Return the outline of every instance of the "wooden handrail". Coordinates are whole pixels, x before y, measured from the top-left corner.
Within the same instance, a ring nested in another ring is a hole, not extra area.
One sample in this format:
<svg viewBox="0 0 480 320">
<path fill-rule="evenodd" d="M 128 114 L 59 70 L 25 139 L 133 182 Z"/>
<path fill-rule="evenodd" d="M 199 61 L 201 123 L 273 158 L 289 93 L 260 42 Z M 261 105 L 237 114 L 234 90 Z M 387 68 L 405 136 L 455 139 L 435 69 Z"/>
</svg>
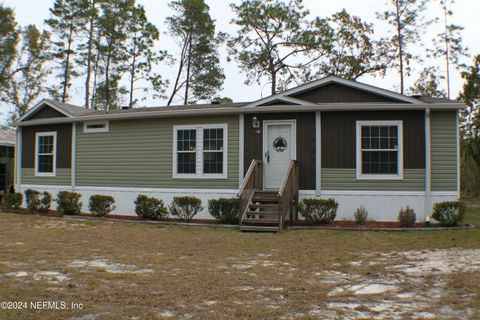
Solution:
<svg viewBox="0 0 480 320">
<path fill-rule="evenodd" d="M 239 196 L 243 193 L 250 179 L 252 178 L 257 165 L 262 163 L 262 161 L 260 160 L 253 159 L 245 176 L 241 186 L 240 185 L 239 193 L 238 191 Z"/>
<path fill-rule="evenodd" d="M 277 195 L 279 199 L 279 215 L 278 219 L 279 225 L 279 230 L 282 231 L 286 217 L 287 212 L 294 210 L 295 206 L 298 196 L 298 188 L 299 190 L 298 181 L 299 183 L 298 174 L 298 165 L 297 161 L 293 160 L 290 163 L 281 186 Z M 291 219 L 293 219 L 293 215 L 291 214 Z"/>
<path fill-rule="evenodd" d="M 255 190 L 261 190 L 263 187 L 263 164 L 261 160 L 257 160 L 253 159 L 251 163 L 249 169 L 248 169 L 242 184 L 239 189 L 238 196 L 240 200 L 239 208 L 240 212 L 240 226 L 242 223 L 244 218 L 250 204 L 252 200 Z"/>
</svg>

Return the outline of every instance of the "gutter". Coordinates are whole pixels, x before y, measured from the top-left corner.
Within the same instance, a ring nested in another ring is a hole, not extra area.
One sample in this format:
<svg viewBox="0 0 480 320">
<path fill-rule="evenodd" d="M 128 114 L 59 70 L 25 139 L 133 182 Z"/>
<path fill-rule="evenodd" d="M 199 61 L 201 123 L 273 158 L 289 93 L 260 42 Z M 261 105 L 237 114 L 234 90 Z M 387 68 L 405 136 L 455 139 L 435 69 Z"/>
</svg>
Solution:
<svg viewBox="0 0 480 320">
<path fill-rule="evenodd" d="M 464 108 L 464 104 L 458 103 L 424 104 L 410 104 L 400 103 L 396 104 L 388 103 L 381 103 L 377 104 L 367 103 L 363 104 L 355 103 L 331 103 L 327 104 L 291 105 L 261 106 L 263 107 L 235 107 L 213 108 L 174 110 L 168 110 L 168 106 L 165 110 L 129 112 L 121 113 L 106 113 L 73 117 L 71 118 L 54 118 L 34 120 L 16 123 L 15 126 L 21 127 L 26 126 L 49 124 L 78 122 L 96 120 L 113 120 L 136 119 L 151 118 L 174 117 L 187 116 L 210 115 L 223 115 L 249 113 L 293 112 L 341 111 L 385 110 L 424 110 L 428 109 L 437 110 L 459 110 Z"/>
</svg>

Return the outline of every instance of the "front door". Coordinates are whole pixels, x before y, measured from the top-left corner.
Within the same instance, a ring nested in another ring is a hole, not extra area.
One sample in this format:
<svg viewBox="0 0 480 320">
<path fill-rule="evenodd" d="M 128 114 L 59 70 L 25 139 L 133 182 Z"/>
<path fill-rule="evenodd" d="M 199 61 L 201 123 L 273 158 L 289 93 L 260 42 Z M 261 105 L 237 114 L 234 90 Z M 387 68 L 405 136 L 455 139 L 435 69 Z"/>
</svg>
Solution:
<svg viewBox="0 0 480 320">
<path fill-rule="evenodd" d="M 268 189 L 275 189 L 280 188 L 289 165 L 290 161 L 296 159 L 295 122 L 294 120 L 285 120 L 283 121 L 264 121 L 263 139 L 264 167 L 264 187 Z"/>
</svg>

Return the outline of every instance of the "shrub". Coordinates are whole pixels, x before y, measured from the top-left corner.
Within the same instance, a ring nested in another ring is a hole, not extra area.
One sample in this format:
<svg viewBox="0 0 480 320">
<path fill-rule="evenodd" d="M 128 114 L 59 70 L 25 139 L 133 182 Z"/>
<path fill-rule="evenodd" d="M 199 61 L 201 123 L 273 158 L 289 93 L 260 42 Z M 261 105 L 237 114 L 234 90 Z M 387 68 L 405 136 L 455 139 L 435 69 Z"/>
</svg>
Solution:
<svg viewBox="0 0 480 320">
<path fill-rule="evenodd" d="M 168 211 L 164 204 L 162 200 L 144 195 L 138 195 L 134 203 L 135 205 L 135 210 L 136 214 L 144 219 L 159 220 L 167 215 Z"/>
<path fill-rule="evenodd" d="M 338 207 L 338 203 L 332 198 L 328 199 L 318 199 L 310 198 L 308 199 L 304 199 L 299 203 L 298 208 L 299 211 L 308 223 L 319 224 L 326 224 L 332 222 L 335 218 Z"/>
<path fill-rule="evenodd" d="M 29 212 L 32 213 L 39 210 L 40 205 L 40 197 L 39 199 L 40 192 L 36 190 L 31 189 L 27 189 L 25 192 L 25 199 L 27 207 Z"/>
<path fill-rule="evenodd" d="M 222 223 L 227 224 L 239 224 L 239 208 L 240 200 L 237 198 L 225 199 L 224 197 L 219 199 L 213 199 L 208 201 L 208 209 L 210 214 Z"/>
<path fill-rule="evenodd" d="M 112 211 L 116 209 L 114 205 L 115 201 L 113 197 L 112 196 L 102 195 L 92 195 L 89 200 L 89 209 L 94 215 L 99 217 L 103 217 L 107 215 Z"/>
<path fill-rule="evenodd" d="M 48 212 L 51 206 L 52 195 L 48 192 L 47 193 L 46 191 L 42 193 L 41 201 L 40 199 L 39 211 L 44 212 Z"/>
<path fill-rule="evenodd" d="M 169 208 L 172 215 L 177 217 L 181 220 L 187 222 L 191 221 L 194 216 L 199 212 L 197 211 L 204 210 L 201 204 L 201 200 L 195 197 L 191 196 L 182 196 L 180 197 L 174 197 L 174 198 Z"/>
<path fill-rule="evenodd" d="M 81 194 L 73 192 L 66 191 L 62 191 L 57 194 L 56 201 L 58 205 L 57 207 L 58 211 L 59 211 L 66 215 L 77 215 L 81 213 L 82 203 L 80 202 Z"/>
<path fill-rule="evenodd" d="M 408 206 L 405 208 L 401 208 L 398 215 L 398 220 L 400 223 L 401 227 L 406 228 L 414 227 L 413 226 L 416 220 L 416 215 L 413 209 Z"/>
<path fill-rule="evenodd" d="M 455 226 L 459 223 L 463 221 L 466 209 L 465 205 L 460 201 L 447 201 L 445 202 L 435 203 L 433 209 L 432 217 L 438 221 L 442 224 L 446 226 Z"/>
<path fill-rule="evenodd" d="M 361 206 L 355 210 L 354 215 L 355 220 L 358 225 L 364 225 L 367 223 L 368 219 L 368 212 L 364 206 Z"/>
<path fill-rule="evenodd" d="M 3 200 L 6 207 L 10 209 L 19 209 L 22 205 L 23 201 L 23 197 L 22 193 L 6 193 Z"/>
</svg>

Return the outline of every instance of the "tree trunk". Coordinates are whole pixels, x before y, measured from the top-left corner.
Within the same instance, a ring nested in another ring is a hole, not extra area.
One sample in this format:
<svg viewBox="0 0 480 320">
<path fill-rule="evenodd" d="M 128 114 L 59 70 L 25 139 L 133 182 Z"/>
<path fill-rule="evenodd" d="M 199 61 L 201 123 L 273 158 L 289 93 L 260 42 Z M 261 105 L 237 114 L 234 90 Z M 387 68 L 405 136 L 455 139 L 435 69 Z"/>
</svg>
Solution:
<svg viewBox="0 0 480 320">
<path fill-rule="evenodd" d="M 107 61 L 105 69 L 105 95 L 106 111 L 108 111 L 110 106 L 110 91 L 109 93 L 110 87 L 109 76 L 110 70 L 111 54 L 113 45 L 111 39 L 108 46 Z"/>
<path fill-rule="evenodd" d="M 400 17 L 399 0 L 395 0 L 396 10 L 396 21 L 397 27 L 398 49 L 399 59 L 400 87 L 400 94 L 404 95 L 404 80 L 403 59 L 403 49 L 402 34 L 402 30 L 401 26 Z"/>
<path fill-rule="evenodd" d="M 188 103 L 188 98 L 190 82 L 191 59 L 192 45 L 192 36 L 190 33 L 188 41 L 188 46 L 187 65 L 187 72 L 185 86 L 185 90 L 184 105 L 187 105 Z"/>
<path fill-rule="evenodd" d="M 167 103 L 167 106 L 170 106 L 175 96 L 179 89 L 178 84 L 179 86 L 180 77 L 182 73 L 185 61 L 185 56 L 187 45 L 187 41 L 186 41 L 183 46 L 181 55 L 180 62 L 178 70 L 177 75 L 173 89 L 172 93 Z"/>
<path fill-rule="evenodd" d="M 449 58 L 449 42 L 448 27 L 447 20 L 448 12 L 446 0 L 444 4 L 445 24 L 445 45 L 446 65 L 446 72 L 447 92 L 447 98 L 450 99 L 450 85 Z"/>
<path fill-rule="evenodd" d="M 90 103 L 91 109 L 96 109 L 96 98 L 97 80 L 98 70 L 99 64 L 100 54 L 98 50 L 97 51 L 97 57 L 95 62 L 94 73 L 93 87 L 93 91 Z"/>
<path fill-rule="evenodd" d="M 136 54 L 136 47 L 134 43 L 132 60 L 130 74 L 130 86 L 129 103 L 129 107 L 132 108 L 133 108 L 133 96 L 134 88 L 135 74 Z"/>
<path fill-rule="evenodd" d="M 273 58 L 269 58 L 269 66 L 271 77 L 271 95 L 275 95 L 276 93 L 277 72 L 275 69 L 275 64 L 274 66 Z"/>
<path fill-rule="evenodd" d="M 72 43 L 73 29 L 73 23 L 72 21 L 69 27 L 69 32 L 67 48 L 66 61 L 65 60 L 64 77 L 63 89 L 62 98 L 62 102 L 65 103 L 67 99 L 67 90 L 69 82 L 70 64 L 71 47 Z"/>
<path fill-rule="evenodd" d="M 90 108 L 89 102 L 90 96 L 90 88 L 91 66 L 91 58 L 92 54 L 93 38 L 94 17 L 95 7 L 95 1 L 97 0 L 92 0 L 90 20 L 89 33 L 88 43 L 87 62 L 87 72 L 85 84 L 86 89 L 85 94 L 85 108 L 88 109 Z"/>
</svg>

